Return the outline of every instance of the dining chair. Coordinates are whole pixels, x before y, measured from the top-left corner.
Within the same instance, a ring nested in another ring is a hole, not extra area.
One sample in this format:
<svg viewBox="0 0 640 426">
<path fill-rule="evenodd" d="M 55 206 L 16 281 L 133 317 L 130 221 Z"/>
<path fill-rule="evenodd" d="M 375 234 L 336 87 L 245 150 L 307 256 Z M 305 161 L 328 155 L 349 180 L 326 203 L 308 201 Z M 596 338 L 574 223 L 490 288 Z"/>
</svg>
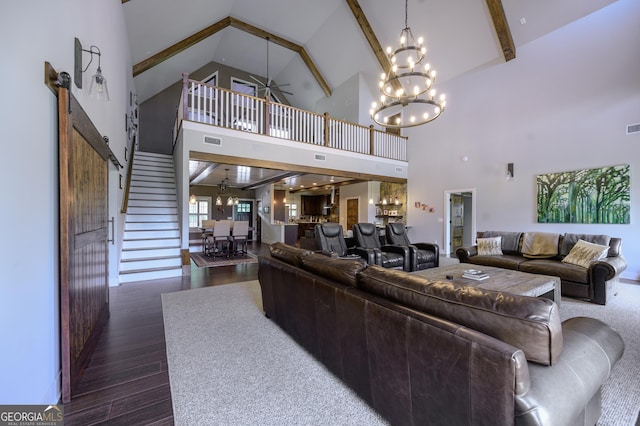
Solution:
<svg viewBox="0 0 640 426">
<path fill-rule="evenodd" d="M 219 256 L 229 257 L 229 242 L 228 238 L 231 231 L 231 225 L 230 221 L 216 221 L 212 235 L 206 238 L 209 241 L 208 254 L 214 257 Z"/>
<path fill-rule="evenodd" d="M 202 249 L 203 253 L 207 253 L 207 237 L 212 235 L 212 230 L 214 226 L 215 222 L 215 220 L 203 220 L 200 228 L 202 231 Z"/>
<path fill-rule="evenodd" d="M 233 230 L 231 234 L 228 238 L 230 246 L 230 252 L 234 255 L 247 255 L 247 246 L 249 227 L 249 221 L 235 221 L 233 226 Z"/>
</svg>

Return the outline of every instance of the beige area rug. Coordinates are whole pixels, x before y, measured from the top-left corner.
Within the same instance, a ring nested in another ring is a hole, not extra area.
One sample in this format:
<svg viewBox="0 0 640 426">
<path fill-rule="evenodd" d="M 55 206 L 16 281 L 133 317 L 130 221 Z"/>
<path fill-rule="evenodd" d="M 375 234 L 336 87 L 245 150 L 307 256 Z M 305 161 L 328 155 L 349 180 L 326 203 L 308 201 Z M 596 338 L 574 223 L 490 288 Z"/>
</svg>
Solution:
<svg viewBox="0 0 640 426">
<path fill-rule="evenodd" d="M 256 263 L 258 260 L 257 255 L 250 253 L 245 254 L 247 255 L 228 258 L 207 256 L 202 253 L 190 253 L 191 258 L 198 267 L 210 267 L 225 266 L 236 265 L 246 263 Z"/>
<path fill-rule="evenodd" d="M 386 422 L 263 314 L 259 281 L 240 283 L 163 294 L 162 299 L 168 362 L 175 422 L 180 425 L 221 424 L 230 425 L 259 424 L 263 425 L 304 424 L 362 424 L 373 425 Z M 563 297 L 560 313 L 563 320 L 575 316 L 588 316 L 603 320 L 621 333 L 626 345 L 624 355 L 603 387 L 602 414 L 597 426 L 632 426 L 636 421 L 640 407 L 640 336 L 637 327 L 640 322 L 640 285 L 621 283 L 619 294 L 603 306 Z"/>
<path fill-rule="evenodd" d="M 251 281 L 162 294 L 162 301 L 168 366 L 175 425 L 384 425 L 385 421 L 352 391 L 302 348 L 274 323 L 263 315 L 259 281 Z"/>
</svg>

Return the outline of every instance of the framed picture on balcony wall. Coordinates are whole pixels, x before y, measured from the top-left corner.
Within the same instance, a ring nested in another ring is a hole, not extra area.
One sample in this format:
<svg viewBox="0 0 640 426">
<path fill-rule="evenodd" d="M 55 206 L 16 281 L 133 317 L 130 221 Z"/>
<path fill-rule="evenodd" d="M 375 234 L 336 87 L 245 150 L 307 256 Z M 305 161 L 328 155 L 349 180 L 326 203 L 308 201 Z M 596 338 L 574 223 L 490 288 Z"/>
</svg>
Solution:
<svg viewBox="0 0 640 426">
<path fill-rule="evenodd" d="M 537 190 L 537 215 L 539 223 L 575 223 L 598 224 L 630 224 L 630 166 L 627 164 L 607 167 L 538 175 L 536 180 Z"/>
</svg>

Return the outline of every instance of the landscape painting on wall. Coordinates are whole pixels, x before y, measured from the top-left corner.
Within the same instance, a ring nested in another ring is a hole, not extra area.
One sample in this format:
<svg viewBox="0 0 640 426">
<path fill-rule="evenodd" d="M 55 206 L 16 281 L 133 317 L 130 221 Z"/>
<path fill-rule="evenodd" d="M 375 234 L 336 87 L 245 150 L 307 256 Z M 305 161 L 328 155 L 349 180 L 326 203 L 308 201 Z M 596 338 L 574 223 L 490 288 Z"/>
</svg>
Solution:
<svg viewBox="0 0 640 426">
<path fill-rule="evenodd" d="M 599 224 L 630 224 L 630 165 L 619 165 L 610 167 L 537 175 L 537 214 L 539 223 L 576 223 Z"/>
</svg>

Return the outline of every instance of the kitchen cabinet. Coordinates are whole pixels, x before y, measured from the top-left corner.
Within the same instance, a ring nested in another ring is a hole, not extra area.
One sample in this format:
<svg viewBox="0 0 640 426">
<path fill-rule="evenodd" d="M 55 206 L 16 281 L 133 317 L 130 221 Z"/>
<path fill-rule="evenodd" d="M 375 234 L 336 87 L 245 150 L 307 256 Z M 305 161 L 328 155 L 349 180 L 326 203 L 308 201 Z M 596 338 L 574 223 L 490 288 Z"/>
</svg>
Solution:
<svg viewBox="0 0 640 426">
<path fill-rule="evenodd" d="M 302 208 L 302 215 L 307 216 L 320 216 L 326 214 L 326 210 L 324 208 L 326 205 L 326 201 L 327 199 L 325 195 L 318 195 L 316 196 L 301 196 Z"/>
</svg>

